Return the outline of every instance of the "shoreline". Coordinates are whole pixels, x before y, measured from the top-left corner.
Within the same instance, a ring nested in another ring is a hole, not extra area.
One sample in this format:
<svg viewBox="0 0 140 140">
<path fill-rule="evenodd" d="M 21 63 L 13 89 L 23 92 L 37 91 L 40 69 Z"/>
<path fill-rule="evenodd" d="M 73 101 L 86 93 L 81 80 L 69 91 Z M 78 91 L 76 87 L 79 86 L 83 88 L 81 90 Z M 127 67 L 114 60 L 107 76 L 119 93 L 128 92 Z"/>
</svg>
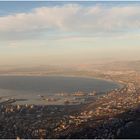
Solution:
<svg viewBox="0 0 140 140">
<path fill-rule="evenodd" d="M 95 100 L 100 97 L 107 94 L 107 93 L 112 91 L 113 90 L 118 90 L 124 87 L 125 86 L 118 83 L 115 81 L 115 82 L 112 80 L 108 80 L 101 78 L 100 77 L 96 78 L 92 76 L 85 76 L 81 75 L 83 76 L 77 75 L 79 76 L 73 75 L 60 75 L 54 74 L 52 75 L 46 75 L 45 77 L 51 76 L 66 77 L 71 77 L 78 78 L 76 77 L 81 78 L 89 78 L 94 80 L 98 79 L 96 80 L 101 80 L 106 82 L 107 81 L 112 82 L 118 85 L 118 88 L 112 89 L 111 89 L 107 91 L 102 94 L 102 92 L 98 92 L 97 95 L 94 96 L 94 100 Z M 50 103 L 44 100 L 44 102 L 42 99 L 42 102 L 40 97 L 40 99 L 36 97 L 36 99 L 38 103 L 34 103 L 34 101 L 30 104 L 38 105 L 36 104 L 41 105 L 41 104 L 44 105 L 50 105 L 55 103 Z M 22 105 L 29 104 L 30 101 L 28 101 L 29 100 L 33 101 L 31 100 L 33 99 L 28 98 L 27 100 L 27 103 L 25 101 L 25 103 L 18 101 L 16 101 L 20 103 L 16 103 L 16 102 L 13 104 L 18 104 Z M 87 97 L 89 98 L 89 100 L 93 99 L 92 98 L 92 97 L 93 96 L 89 97 L 88 96 L 89 93 L 86 93 L 86 96 L 81 98 L 82 99 L 86 99 Z M 58 102 L 58 103 L 54 105 L 60 105 L 58 104 L 65 105 L 64 102 L 64 98 L 63 101 L 60 101 L 61 103 Z M 14 98 L 16 99 L 14 100 L 21 100 L 19 99 L 18 99 L 18 95 L 16 98 L 16 94 Z M 12 76 L 18 77 L 22 76 L 20 75 L 21 76 L 18 75 L 12 75 Z M 40 76 L 34 75 L 37 77 L 43 77 L 45 76 Z M 72 97 L 72 94 L 69 95 L 71 100 Z M 81 104 L 79 99 L 79 103 L 77 103 L 74 105 L 80 104 Z M 31 77 L 35 77 L 32 75 L 28 76 Z M 32 95 L 34 96 L 34 94 L 32 93 L 30 94 L 29 95 L 33 94 Z M 71 103 L 73 106 L 74 104 L 75 103 Z M 47 99 L 47 95 L 42 95 L 45 96 L 46 96 Z M 7 76 L 11 76 L 11 75 L 7 75 Z M 26 75 L 22 75 L 24 77 Z M 38 93 L 36 94 L 40 94 L 42 93 Z M 64 97 L 60 97 L 58 98 L 62 98 Z M 53 95 L 52 98 L 54 98 Z M 21 99 L 20 95 L 19 96 Z M 87 103 L 82 103 L 85 104 Z M 3 76 L 5 76 L 4 74 Z M 89 101 L 91 102 L 93 101 Z M 9 96 L 10 98 L 10 95 Z M 12 98 L 12 95 L 11 96 Z"/>
<path fill-rule="evenodd" d="M 103 78 L 99 76 L 95 76 L 91 75 L 92 76 L 87 75 L 83 75 L 69 74 L 44 74 L 46 75 L 40 74 L 0 74 L 0 76 L 18 76 L 16 77 L 21 76 L 25 77 L 23 76 L 30 77 L 34 77 L 32 76 L 38 77 L 42 77 L 53 76 L 68 77 L 76 77 L 81 78 L 79 77 L 83 78 L 96 79 L 97 79 L 105 81 L 113 82 L 117 82 L 112 80 L 113 79 Z"/>
</svg>

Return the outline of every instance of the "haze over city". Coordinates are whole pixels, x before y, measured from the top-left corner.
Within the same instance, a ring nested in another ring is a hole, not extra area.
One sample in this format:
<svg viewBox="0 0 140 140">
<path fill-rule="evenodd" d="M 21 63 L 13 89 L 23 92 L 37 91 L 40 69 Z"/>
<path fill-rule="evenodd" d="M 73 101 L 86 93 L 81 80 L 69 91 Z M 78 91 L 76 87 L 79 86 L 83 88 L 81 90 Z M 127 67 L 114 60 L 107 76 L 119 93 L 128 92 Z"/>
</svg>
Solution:
<svg viewBox="0 0 140 140">
<path fill-rule="evenodd" d="M 140 139 L 140 1 L 56 1 L 0 1 L 0 139 L 92 139 L 133 139 L 135 138 Z"/>
<path fill-rule="evenodd" d="M 31 65 L 48 65 L 52 64 L 54 65 L 58 64 L 63 65 L 68 64 L 72 64 L 91 63 L 96 61 L 121 60 L 136 60 L 140 59 L 139 50 L 140 52 L 140 40 L 139 42 L 140 34 L 140 2 L 64 2 L 34 2 L 36 1 L 28 2 L 20 2 L 16 1 L 14 2 L 0 2 L 0 65 L 24 65 L 22 66 Z"/>
</svg>

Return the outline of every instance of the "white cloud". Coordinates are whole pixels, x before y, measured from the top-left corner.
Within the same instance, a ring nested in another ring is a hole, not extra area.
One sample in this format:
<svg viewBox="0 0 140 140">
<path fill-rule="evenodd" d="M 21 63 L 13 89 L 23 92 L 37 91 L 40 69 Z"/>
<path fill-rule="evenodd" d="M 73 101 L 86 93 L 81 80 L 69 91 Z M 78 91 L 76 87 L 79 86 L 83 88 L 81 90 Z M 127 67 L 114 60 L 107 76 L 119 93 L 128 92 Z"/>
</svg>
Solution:
<svg viewBox="0 0 140 140">
<path fill-rule="evenodd" d="M 79 33 L 96 35 L 97 34 L 123 32 L 130 32 L 130 31 L 139 29 L 140 25 L 140 7 L 138 6 L 120 6 L 122 7 L 116 6 L 109 7 L 101 6 L 96 6 L 98 5 L 87 7 L 82 6 L 80 5 L 71 4 L 67 5 L 50 7 L 42 7 L 34 9 L 31 12 L 27 13 L 17 13 L 17 14 L 0 17 L 0 36 L 2 37 L 4 33 L 6 38 L 11 38 L 15 35 L 18 39 L 18 36 L 25 37 L 37 36 L 34 34 L 43 33 L 48 34 L 51 32 L 56 32 L 54 31 L 63 32 Z M 31 32 L 32 34 L 29 33 Z"/>
<path fill-rule="evenodd" d="M 11 48 L 17 48 L 18 47 L 16 42 L 13 42 L 9 43 L 10 44 L 6 47 Z"/>
</svg>

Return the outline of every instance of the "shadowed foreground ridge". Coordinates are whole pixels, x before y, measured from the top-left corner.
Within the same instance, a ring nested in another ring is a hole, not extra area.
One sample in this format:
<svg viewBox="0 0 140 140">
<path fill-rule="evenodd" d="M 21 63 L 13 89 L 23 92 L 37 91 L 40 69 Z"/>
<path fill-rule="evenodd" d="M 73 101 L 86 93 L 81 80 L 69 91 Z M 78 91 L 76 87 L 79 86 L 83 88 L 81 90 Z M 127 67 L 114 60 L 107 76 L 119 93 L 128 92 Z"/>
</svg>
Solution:
<svg viewBox="0 0 140 140">
<path fill-rule="evenodd" d="M 58 137 L 61 138 L 71 138 L 69 139 L 78 138 L 97 138 L 102 139 L 115 138 L 123 138 L 127 139 L 134 138 L 140 138 L 140 118 L 139 120 L 140 114 L 140 110 L 138 109 L 134 109 L 136 110 L 130 110 L 112 118 L 109 117 L 105 118 L 100 118 L 96 120 L 91 120 L 87 122 L 87 123 L 80 126 L 74 130 L 74 128 L 72 128 L 73 130 L 73 132 L 69 132 L 68 134 L 63 134 Z"/>
</svg>

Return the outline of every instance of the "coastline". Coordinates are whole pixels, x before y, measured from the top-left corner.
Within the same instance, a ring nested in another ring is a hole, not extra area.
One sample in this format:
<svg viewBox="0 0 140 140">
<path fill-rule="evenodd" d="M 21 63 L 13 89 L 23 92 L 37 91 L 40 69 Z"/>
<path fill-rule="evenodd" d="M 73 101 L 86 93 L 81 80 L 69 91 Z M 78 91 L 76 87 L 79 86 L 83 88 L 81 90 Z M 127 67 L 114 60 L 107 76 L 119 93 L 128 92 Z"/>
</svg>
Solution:
<svg viewBox="0 0 140 140">
<path fill-rule="evenodd" d="M 0 74 L 0 76 L 22 76 L 33 77 L 31 76 L 42 77 L 53 76 L 68 77 L 79 77 L 84 78 L 97 79 L 107 81 L 114 82 L 116 82 L 112 80 L 104 77 L 104 78 L 99 76 L 95 76 L 91 75 L 92 76 L 87 75 L 83 75 L 82 73 L 82 75 L 72 74 L 61 74 L 57 73 L 59 74 Z"/>
<path fill-rule="evenodd" d="M 84 78 L 95 79 L 105 81 L 112 82 L 118 84 L 125 84 L 123 83 L 122 82 L 111 79 L 105 77 L 90 75 L 92 76 L 88 75 L 85 75 L 81 74 L 83 75 L 71 74 L 43 74 L 45 75 L 39 74 L 0 74 L 0 76 L 18 76 L 16 77 L 21 76 L 25 77 L 23 76 L 30 77 L 34 76 L 37 77 L 45 77 L 52 76 L 56 76 L 60 77 L 58 76 L 63 77 L 75 77 L 76 79 L 76 77 L 80 78 Z"/>
<path fill-rule="evenodd" d="M 66 95 L 63 96 L 65 97 L 55 97 L 56 98 L 61 98 L 63 99 L 63 101 L 50 102 L 46 101 L 50 98 L 52 101 L 54 97 L 55 94 L 51 97 L 52 96 L 48 97 L 47 93 L 45 96 L 43 93 L 44 98 L 43 100 L 40 98 L 36 96 L 40 94 L 42 93 L 37 93 L 34 95 L 32 92 L 28 95 L 31 96 L 31 97 L 26 97 L 26 96 L 23 97 L 17 94 L 17 96 L 15 96 L 17 91 L 15 90 L 15 95 L 13 96 L 11 96 L 11 100 L 12 98 L 16 98 L 14 99 L 17 100 L 14 104 L 21 104 L 19 105 L 28 104 L 41 105 L 41 104 L 44 105 L 53 105 L 55 103 L 57 105 L 65 105 L 64 102 L 64 99 L 63 98 L 67 98 L 67 100 L 71 100 L 73 98 L 77 98 L 78 96 L 76 97 L 72 95 L 74 94 L 69 94 L 69 96 L 67 97 L 64 96 L 68 96 Z M 67 77 L 67 78 L 71 77 L 78 78 L 76 77 L 81 78 L 86 78 L 95 80 L 98 79 L 96 80 L 101 80 L 105 82 L 107 81 L 108 82 L 114 83 L 119 87 L 117 88 L 111 89 L 103 93 L 101 92 L 97 92 L 96 96 L 88 96 L 89 93 L 86 93 L 86 96 L 80 97 L 79 102 L 78 100 L 76 101 L 71 101 L 76 103 L 69 103 L 72 105 L 82 104 L 80 102 L 81 98 L 83 100 L 87 98 L 89 98 L 89 101 L 84 103 L 92 102 L 92 99 L 100 98 L 99 97 L 104 95 L 113 90 L 117 90 L 123 88 L 123 86 L 113 81 L 106 80 L 102 78 L 96 78 L 87 76 L 83 76 L 69 75 L 58 75 L 54 74 L 52 75 L 46 75 L 45 77 L 50 77 L 54 76 L 59 77 Z M 37 75 L 39 76 L 35 76 L 36 77 L 43 77 L 45 76 L 40 75 L 42 76 Z M 19 91 L 17 92 L 21 92 L 21 94 L 25 94 L 24 93 L 23 91 Z M 19 76 L 20 75 L 16 76 L 18 75 L 11 75 L 13 76 L 20 77 L 21 75 Z M 22 102 L 21 98 L 22 99 L 26 99 L 27 100 Z M 29 77 L 28 76 L 23 75 L 21 76 L 25 77 Z M 37 98 L 33 99 L 31 98 L 33 96 Z M 9 94 L 9 98 L 10 100 L 10 95 Z M 31 78 L 31 76 L 30 74 L 29 78 L 30 76 Z M 35 77 L 33 76 L 32 74 L 32 77 Z M 9 76 L 8 74 L 7 76 Z M 21 100 L 21 102 L 19 101 Z"/>
</svg>

